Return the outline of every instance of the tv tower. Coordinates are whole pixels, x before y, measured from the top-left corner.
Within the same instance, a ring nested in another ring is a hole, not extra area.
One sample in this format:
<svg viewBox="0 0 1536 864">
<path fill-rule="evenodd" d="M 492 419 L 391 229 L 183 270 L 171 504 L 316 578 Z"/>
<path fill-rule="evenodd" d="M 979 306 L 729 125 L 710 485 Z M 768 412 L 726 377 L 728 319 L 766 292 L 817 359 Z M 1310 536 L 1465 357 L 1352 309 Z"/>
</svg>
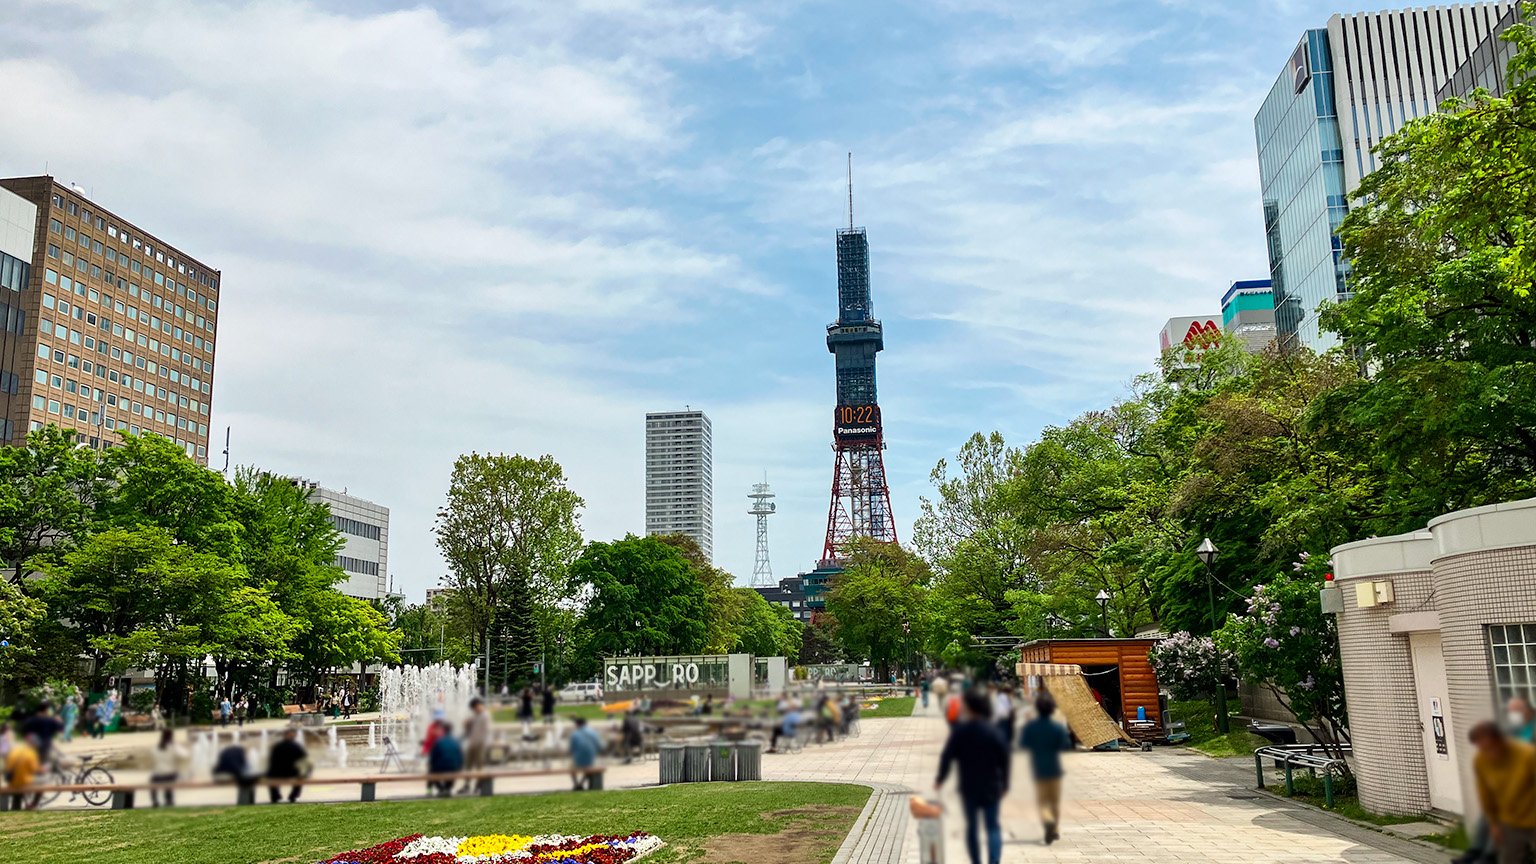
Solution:
<svg viewBox="0 0 1536 864">
<path fill-rule="evenodd" d="M 883 428 L 876 387 L 876 354 L 883 349 L 882 323 L 873 318 L 870 296 L 868 243 L 865 229 L 853 225 L 851 159 L 849 154 L 849 227 L 836 234 L 839 313 L 837 321 L 827 326 L 827 347 L 835 356 L 836 394 L 833 447 L 836 456 L 822 566 L 832 566 L 846 551 L 849 541 L 856 537 L 868 537 L 881 542 L 896 542 L 897 538 L 883 462 Z"/>
<path fill-rule="evenodd" d="M 776 512 L 776 505 L 768 499 L 775 497 L 770 490 L 769 483 L 765 482 L 754 484 L 752 493 L 747 496 L 754 502 L 748 513 L 756 517 L 757 525 L 756 551 L 753 574 L 750 583 L 750 587 L 770 587 L 774 585 L 769 557 L 768 538 L 768 517 Z"/>
</svg>

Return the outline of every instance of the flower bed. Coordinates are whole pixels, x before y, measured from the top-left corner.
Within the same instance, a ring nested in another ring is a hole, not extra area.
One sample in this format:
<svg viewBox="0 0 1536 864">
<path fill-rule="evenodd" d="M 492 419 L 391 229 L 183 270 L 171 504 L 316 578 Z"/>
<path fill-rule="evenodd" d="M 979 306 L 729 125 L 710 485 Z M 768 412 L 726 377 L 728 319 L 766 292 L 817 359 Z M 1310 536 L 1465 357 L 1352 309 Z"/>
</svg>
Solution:
<svg viewBox="0 0 1536 864">
<path fill-rule="evenodd" d="M 629 836 L 536 835 L 487 835 L 464 837 L 451 837 L 412 835 L 365 849 L 346 852 L 328 859 L 320 864 L 628 864 L 664 846 L 660 838 L 637 831 Z"/>
</svg>

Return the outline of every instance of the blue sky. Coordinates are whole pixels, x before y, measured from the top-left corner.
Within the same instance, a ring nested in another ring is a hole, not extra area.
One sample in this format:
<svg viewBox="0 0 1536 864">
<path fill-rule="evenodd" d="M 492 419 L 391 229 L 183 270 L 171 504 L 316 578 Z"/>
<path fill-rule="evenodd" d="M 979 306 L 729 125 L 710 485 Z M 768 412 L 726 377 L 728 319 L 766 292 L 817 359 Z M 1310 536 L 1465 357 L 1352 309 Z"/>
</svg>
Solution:
<svg viewBox="0 0 1536 864">
<path fill-rule="evenodd" d="M 846 222 L 845 157 L 854 153 L 855 221 L 870 231 L 874 303 L 887 331 L 879 377 L 898 530 L 907 539 L 932 467 L 976 431 L 1000 430 L 1016 444 L 1113 399 L 1152 362 L 1165 318 L 1212 311 L 1229 281 L 1266 276 L 1251 117 L 1303 31 L 1341 9 L 1315 2 L 762 2 L 731 5 L 662 0 L 437 3 L 13 0 L 0 7 L 0 173 L 51 173 L 224 272 L 212 427 L 232 426 L 234 459 L 343 488 L 392 508 L 390 572 L 414 601 L 444 572 L 429 531 L 455 455 L 473 450 L 555 455 L 588 503 L 582 524 L 592 540 L 643 530 L 643 412 L 691 405 L 708 411 L 716 434 L 716 562 L 742 577 L 751 573 L 754 534 L 744 495 L 765 470 L 780 502 L 770 530 L 776 575 L 807 568 L 820 552 L 831 472 L 832 369 L 823 328 L 836 315 L 833 232 Z"/>
</svg>

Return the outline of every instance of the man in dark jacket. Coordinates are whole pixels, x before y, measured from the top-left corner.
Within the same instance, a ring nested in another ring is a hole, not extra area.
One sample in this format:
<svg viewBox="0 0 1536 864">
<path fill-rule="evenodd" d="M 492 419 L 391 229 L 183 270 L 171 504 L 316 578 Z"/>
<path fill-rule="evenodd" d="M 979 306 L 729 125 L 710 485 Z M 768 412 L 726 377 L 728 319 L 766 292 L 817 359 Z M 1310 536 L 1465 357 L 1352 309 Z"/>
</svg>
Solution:
<svg viewBox="0 0 1536 864">
<path fill-rule="evenodd" d="M 999 864 L 1002 851 L 1002 835 L 999 820 L 1000 801 L 1008 790 L 1010 762 L 1009 746 L 991 719 L 991 703 L 984 689 L 974 688 L 964 694 L 964 712 L 960 721 L 953 726 L 942 754 L 939 772 L 935 785 L 936 790 L 942 786 L 952 763 L 958 764 L 958 782 L 966 823 L 966 845 L 972 864 L 982 864 L 977 833 L 978 816 L 985 818 L 988 846 L 988 864 Z"/>
<path fill-rule="evenodd" d="M 275 744 L 269 756 L 267 778 L 272 779 L 301 779 L 305 773 L 305 766 L 300 764 L 307 762 L 307 751 L 297 739 L 297 729 L 289 728 L 284 733 L 283 738 Z M 287 799 L 289 803 L 295 803 L 301 793 L 301 785 L 292 785 Z M 277 784 L 269 787 L 270 802 L 274 804 L 279 803 L 281 796 Z"/>
<path fill-rule="evenodd" d="M 1020 736 L 1020 746 L 1029 752 L 1032 771 L 1040 812 L 1044 827 L 1044 842 L 1048 845 L 1059 837 L 1058 828 L 1062 778 L 1064 774 L 1059 753 L 1072 749 L 1071 739 L 1066 729 L 1051 719 L 1056 707 L 1052 697 L 1043 693 L 1036 701 L 1036 717 L 1026 724 Z"/>
</svg>

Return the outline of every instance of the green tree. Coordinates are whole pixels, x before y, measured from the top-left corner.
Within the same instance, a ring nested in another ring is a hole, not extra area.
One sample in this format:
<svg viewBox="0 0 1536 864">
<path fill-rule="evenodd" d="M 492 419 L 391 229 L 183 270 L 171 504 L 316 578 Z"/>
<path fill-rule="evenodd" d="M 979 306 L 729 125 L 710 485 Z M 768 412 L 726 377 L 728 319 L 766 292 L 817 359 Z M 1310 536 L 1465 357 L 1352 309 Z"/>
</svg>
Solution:
<svg viewBox="0 0 1536 864">
<path fill-rule="evenodd" d="M 867 660 L 880 667 L 882 677 L 887 675 L 892 667 L 904 663 L 909 642 L 915 651 L 922 645 L 924 634 L 924 598 L 931 571 L 926 562 L 898 545 L 859 539 L 851 545 L 845 569 L 834 577 L 826 602 L 826 608 L 836 620 L 838 639 L 850 656 Z"/>
<path fill-rule="evenodd" d="M 687 558 L 676 548 L 655 537 L 629 536 L 609 543 L 591 542 L 571 568 L 572 577 L 587 600 L 579 641 L 591 657 L 625 654 L 668 655 L 703 653 L 708 635 L 706 623 L 708 595 Z"/>
<path fill-rule="evenodd" d="M 731 589 L 739 599 L 742 611 L 739 621 L 739 637 L 727 652 L 746 653 L 761 657 L 783 656 L 792 664 L 798 661 L 802 644 L 802 625 L 788 608 L 770 603 L 752 588 Z"/>
<path fill-rule="evenodd" d="M 37 629 L 44 620 L 48 610 L 42 601 L 24 595 L 19 588 L 6 581 L 0 580 L 0 685 L 16 680 L 21 667 L 35 658 L 37 653 Z"/>
<path fill-rule="evenodd" d="M 745 597 L 734 588 L 734 576 L 711 563 L 695 540 L 684 534 L 667 535 L 656 535 L 658 540 L 678 550 L 689 563 L 696 578 L 704 589 L 706 598 L 705 628 L 706 634 L 704 649 L 706 653 L 729 653 L 743 638 L 742 627 L 747 612 Z"/>
<path fill-rule="evenodd" d="M 810 624 L 803 626 L 798 662 L 805 665 L 845 663 L 846 658 L 841 644 L 837 637 L 835 619 L 831 616 L 823 613 L 815 616 Z"/>
<path fill-rule="evenodd" d="M 482 646 L 493 636 L 492 670 L 513 681 L 529 675 L 550 635 L 539 631 L 540 624 L 554 620 L 540 611 L 569 600 L 567 577 L 571 563 L 581 551 L 579 516 L 584 501 L 567 486 L 562 467 L 549 455 L 538 458 L 474 453 L 460 457 L 453 468 L 446 503 L 438 512 L 435 530 L 437 543 L 451 570 L 444 583 L 454 591 L 452 607 L 473 645 Z"/>
<path fill-rule="evenodd" d="M 33 572 L 28 562 L 46 550 L 68 547 L 93 529 L 94 510 L 106 490 L 97 452 L 77 445 L 74 432 L 51 425 L 29 434 L 23 446 L 0 448 L 0 563 L 13 583 L 20 583 Z"/>
<path fill-rule="evenodd" d="M 114 485 L 112 495 L 103 498 L 99 508 L 109 523 L 126 529 L 149 524 L 167 531 L 176 541 L 233 560 L 237 555 L 240 526 L 233 517 L 233 504 L 230 487 L 221 474 L 198 464 L 171 440 L 155 435 L 124 434 L 122 444 L 107 451 L 103 460 Z"/>
</svg>

